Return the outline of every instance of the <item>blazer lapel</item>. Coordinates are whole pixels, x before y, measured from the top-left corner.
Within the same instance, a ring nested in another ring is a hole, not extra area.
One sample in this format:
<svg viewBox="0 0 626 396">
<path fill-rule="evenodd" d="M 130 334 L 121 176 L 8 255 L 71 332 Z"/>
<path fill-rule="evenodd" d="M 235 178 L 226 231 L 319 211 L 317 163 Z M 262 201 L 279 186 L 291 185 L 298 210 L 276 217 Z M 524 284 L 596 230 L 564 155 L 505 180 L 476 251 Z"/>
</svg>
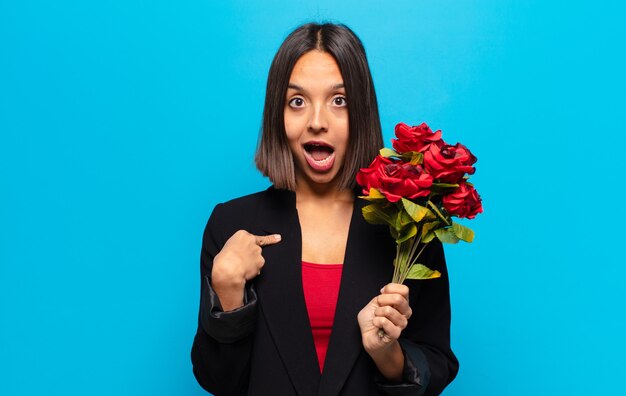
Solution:
<svg viewBox="0 0 626 396">
<path fill-rule="evenodd" d="M 264 248 L 263 253 L 266 263 L 260 275 L 255 281 L 259 297 L 260 315 L 265 321 L 291 381 L 299 395 L 308 396 L 316 395 L 319 386 L 320 374 L 309 320 L 303 293 L 301 265 L 301 231 L 296 208 L 295 193 L 271 188 L 267 190 L 267 199 L 262 200 L 256 223 L 260 231 L 266 234 L 280 233 L 282 237 L 281 242 Z"/>
<path fill-rule="evenodd" d="M 366 223 L 362 215 L 362 207 L 367 203 L 360 199 L 356 199 L 352 216 L 347 244 L 343 271 L 332 333 L 324 366 L 324 370 L 317 395 L 326 396 L 338 395 L 359 355 L 363 352 L 360 331 L 357 320 L 358 313 L 372 298 L 380 293 L 380 289 L 391 280 L 393 269 L 392 260 L 395 249 L 386 226 L 374 226 Z"/>
</svg>

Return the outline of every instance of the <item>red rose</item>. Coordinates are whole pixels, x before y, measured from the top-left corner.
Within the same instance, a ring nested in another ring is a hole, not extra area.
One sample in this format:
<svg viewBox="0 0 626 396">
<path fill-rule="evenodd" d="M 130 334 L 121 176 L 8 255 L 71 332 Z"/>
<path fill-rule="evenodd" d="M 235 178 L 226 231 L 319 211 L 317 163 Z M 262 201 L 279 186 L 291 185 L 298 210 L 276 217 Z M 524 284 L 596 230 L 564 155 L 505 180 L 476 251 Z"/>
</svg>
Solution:
<svg viewBox="0 0 626 396">
<path fill-rule="evenodd" d="M 478 213 L 482 213 L 483 211 L 481 199 L 474 187 L 464 182 L 462 182 L 458 188 L 443 197 L 443 206 L 449 215 L 456 216 L 460 218 L 466 218 L 471 219 L 475 218 Z"/>
<path fill-rule="evenodd" d="M 387 198 L 391 202 L 397 202 L 403 197 L 409 199 L 428 196 L 433 182 L 433 177 L 423 170 L 422 166 L 418 165 L 412 165 L 409 163 L 396 163 L 385 166 L 386 177 L 382 178 L 380 190 Z"/>
<path fill-rule="evenodd" d="M 465 174 L 472 174 L 476 171 L 472 165 L 476 162 L 477 158 L 463 145 L 459 143 L 455 145 L 449 145 L 442 141 L 427 145 L 428 146 L 424 153 L 424 166 L 434 179 L 446 183 L 459 183 Z"/>
<path fill-rule="evenodd" d="M 391 159 L 377 155 L 373 161 L 368 168 L 361 168 L 356 177 L 357 183 L 363 187 L 363 192 L 366 196 L 369 192 L 370 188 L 380 189 L 380 181 L 384 176 L 384 167 L 389 164 L 394 163 Z"/>
<path fill-rule="evenodd" d="M 368 194 L 370 188 L 376 188 L 391 202 L 397 202 L 403 197 L 409 199 L 428 196 L 433 180 L 431 176 L 419 165 L 413 165 L 378 155 L 368 168 L 362 168 L 357 175 L 357 181 L 363 188 L 363 193 Z"/>
<path fill-rule="evenodd" d="M 393 148 L 398 152 L 401 153 L 413 151 L 418 152 L 424 149 L 428 144 L 441 140 L 441 131 L 439 130 L 433 133 L 426 123 L 422 123 L 421 125 L 411 127 L 403 123 L 398 123 L 395 128 L 395 132 L 397 139 L 392 139 Z"/>
</svg>

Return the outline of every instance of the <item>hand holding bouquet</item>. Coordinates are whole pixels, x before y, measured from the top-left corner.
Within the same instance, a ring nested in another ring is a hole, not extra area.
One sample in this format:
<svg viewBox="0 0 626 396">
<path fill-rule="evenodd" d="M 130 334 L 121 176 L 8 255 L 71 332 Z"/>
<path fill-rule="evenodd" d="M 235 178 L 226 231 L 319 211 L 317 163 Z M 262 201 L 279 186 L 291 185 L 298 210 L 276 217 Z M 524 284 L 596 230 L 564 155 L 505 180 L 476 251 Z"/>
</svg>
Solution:
<svg viewBox="0 0 626 396">
<path fill-rule="evenodd" d="M 392 139 L 393 149 L 383 148 L 368 168 L 362 168 L 357 176 L 357 182 L 363 187 L 364 198 L 372 203 L 363 208 L 363 216 L 369 223 L 388 225 L 392 236 L 397 242 L 397 252 L 394 261 L 393 283 L 403 283 L 405 279 L 429 279 L 441 276 L 439 272 L 428 268 L 418 262 L 421 253 L 430 241 L 436 238 L 445 243 L 456 243 L 460 240 L 471 242 L 474 236 L 473 230 L 453 221 L 453 217 L 472 219 L 483 211 L 480 197 L 468 179 L 475 171 L 476 157 L 462 144 L 449 145 L 441 138 L 441 131 L 433 132 L 425 123 L 412 127 L 400 122 L 395 129 L 397 139 Z"/>
</svg>

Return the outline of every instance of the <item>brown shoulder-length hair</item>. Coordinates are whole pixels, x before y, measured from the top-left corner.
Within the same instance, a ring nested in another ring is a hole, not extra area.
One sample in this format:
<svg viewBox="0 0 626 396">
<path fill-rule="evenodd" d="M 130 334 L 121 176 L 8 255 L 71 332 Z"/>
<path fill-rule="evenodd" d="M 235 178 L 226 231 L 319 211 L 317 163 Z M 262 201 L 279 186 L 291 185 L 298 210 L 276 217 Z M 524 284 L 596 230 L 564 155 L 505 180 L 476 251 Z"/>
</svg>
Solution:
<svg viewBox="0 0 626 396">
<path fill-rule="evenodd" d="M 382 146 L 382 137 L 376 95 L 364 48 L 359 38 L 346 25 L 326 23 L 322 24 L 308 23 L 297 28 L 286 38 L 275 55 L 270 68 L 267 84 L 260 140 L 255 157 L 256 166 L 277 188 L 295 190 L 296 184 L 293 156 L 289 147 L 285 131 L 284 116 L 284 109 L 289 80 L 295 64 L 300 57 L 311 50 L 320 50 L 330 54 L 336 61 L 343 77 L 347 100 L 349 123 L 349 141 L 344 163 L 340 175 L 339 188 L 354 188 L 356 175 L 360 168 L 368 166 Z"/>
</svg>

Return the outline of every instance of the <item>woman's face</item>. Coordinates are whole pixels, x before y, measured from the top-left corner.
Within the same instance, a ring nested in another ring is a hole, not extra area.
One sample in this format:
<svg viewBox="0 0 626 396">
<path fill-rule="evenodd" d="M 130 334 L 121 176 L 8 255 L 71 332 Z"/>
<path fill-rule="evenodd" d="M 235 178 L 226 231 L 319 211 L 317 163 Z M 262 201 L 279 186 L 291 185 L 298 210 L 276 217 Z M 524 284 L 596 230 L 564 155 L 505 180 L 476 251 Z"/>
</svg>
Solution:
<svg viewBox="0 0 626 396">
<path fill-rule="evenodd" d="M 290 77 L 284 113 L 286 135 L 295 161 L 296 179 L 298 187 L 305 183 L 315 186 L 336 182 L 344 162 L 349 138 L 348 112 L 346 94 L 341 73 L 335 60 L 329 53 L 313 50 L 303 55 L 296 63 Z"/>
</svg>

